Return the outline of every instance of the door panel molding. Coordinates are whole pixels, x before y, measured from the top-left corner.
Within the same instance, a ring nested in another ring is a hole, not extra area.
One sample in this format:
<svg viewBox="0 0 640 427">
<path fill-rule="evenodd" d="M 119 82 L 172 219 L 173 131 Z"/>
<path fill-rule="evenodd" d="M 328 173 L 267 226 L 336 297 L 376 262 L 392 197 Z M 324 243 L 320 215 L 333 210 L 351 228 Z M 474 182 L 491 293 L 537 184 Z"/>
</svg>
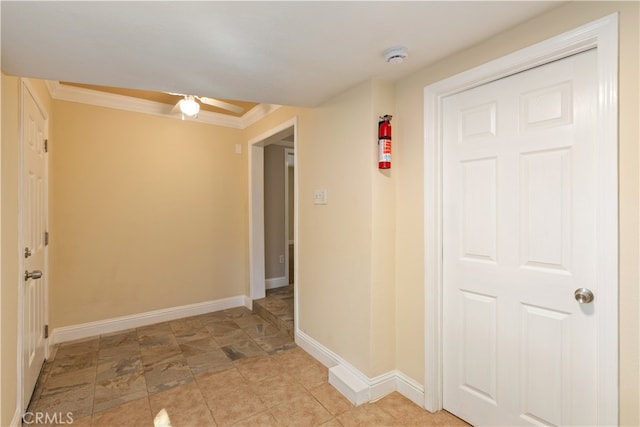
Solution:
<svg viewBox="0 0 640 427">
<path fill-rule="evenodd" d="M 425 130 L 424 161 L 424 231 L 425 253 L 424 265 L 425 289 L 425 408 L 432 412 L 442 409 L 443 380 L 442 375 L 443 362 L 442 358 L 443 336 L 442 314 L 443 310 L 442 243 L 443 224 L 442 219 L 442 102 L 445 97 L 560 59 L 591 49 L 597 49 L 598 94 L 597 147 L 599 161 L 597 195 L 598 205 L 597 220 L 600 225 L 597 236 L 598 256 L 602 261 L 597 271 L 597 283 L 606 283 L 598 297 L 603 312 L 616 313 L 599 322 L 597 335 L 598 361 L 598 425 L 618 425 L 618 377 L 618 162 L 617 100 L 618 82 L 618 14 L 612 14 L 542 42 L 425 87 L 424 92 Z"/>
</svg>

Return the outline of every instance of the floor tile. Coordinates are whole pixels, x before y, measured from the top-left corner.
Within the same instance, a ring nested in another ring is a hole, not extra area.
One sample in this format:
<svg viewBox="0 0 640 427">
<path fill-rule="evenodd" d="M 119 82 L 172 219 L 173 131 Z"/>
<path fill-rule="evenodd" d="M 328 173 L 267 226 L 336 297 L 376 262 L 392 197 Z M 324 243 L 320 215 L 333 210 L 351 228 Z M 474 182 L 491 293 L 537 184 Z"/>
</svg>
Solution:
<svg viewBox="0 0 640 427">
<path fill-rule="evenodd" d="M 315 360 L 314 363 L 308 364 L 300 368 L 300 369 L 296 374 L 297 381 L 298 381 L 308 389 L 314 388 L 328 381 L 328 369 Z"/>
<path fill-rule="evenodd" d="M 179 345 L 183 355 L 187 357 L 193 356 L 198 354 L 207 353 L 216 350 L 220 349 L 220 347 L 216 340 L 212 337 L 208 335 L 206 338 L 191 340 L 187 342 L 181 343 Z"/>
<path fill-rule="evenodd" d="M 216 311 L 218 312 L 207 313 L 196 317 L 205 325 L 209 325 L 210 324 L 229 320 L 229 317 L 225 311 Z"/>
<path fill-rule="evenodd" d="M 247 418 L 239 421 L 232 426 L 236 427 L 279 427 L 280 425 L 269 411 L 265 411 L 254 415 Z"/>
<path fill-rule="evenodd" d="M 306 367 L 319 363 L 303 350 L 299 348 L 294 348 L 288 351 L 282 352 L 274 355 L 285 371 L 290 372 L 297 372 Z"/>
<path fill-rule="evenodd" d="M 113 426 L 125 427 L 129 426 L 134 427 L 138 427 L 153 426 L 153 417 L 152 417 L 148 398 L 144 397 L 106 410 L 94 413 L 92 419 L 92 425 L 95 427 L 115 427 Z"/>
<path fill-rule="evenodd" d="M 151 394 L 170 389 L 179 385 L 189 383 L 194 380 L 192 373 L 184 357 L 180 354 L 178 354 L 152 365 L 144 367 L 144 375 L 146 379 L 146 384 L 149 395 Z"/>
<path fill-rule="evenodd" d="M 344 426 L 335 418 L 332 418 L 332 419 L 319 425 L 319 427 L 340 427 Z"/>
<path fill-rule="evenodd" d="M 269 353 L 273 353 L 278 351 L 287 350 L 295 347 L 296 345 L 291 339 L 289 335 L 278 331 L 276 335 L 261 337 L 255 337 L 254 340 L 259 347 L 263 350 Z"/>
<path fill-rule="evenodd" d="M 242 376 L 251 382 L 256 382 L 280 374 L 282 370 L 282 367 L 275 358 L 263 354 L 238 360 L 233 363 Z"/>
<path fill-rule="evenodd" d="M 140 351 L 144 368 L 161 363 L 167 363 L 177 356 L 181 356 L 181 350 L 179 345 L 173 336 L 169 337 L 157 338 L 152 341 L 147 341 L 147 344 L 141 344 Z"/>
<path fill-rule="evenodd" d="M 167 334 L 153 335 L 146 335 L 139 339 L 139 343 L 141 351 L 145 351 L 149 352 L 166 347 L 173 346 L 178 346 L 177 341 L 172 333 Z"/>
<path fill-rule="evenodd" d="M 252 391 L 250 387 L 245 385 L 231 389 L 227 389 L 225 393 L 218 396 L 214 399 L 207 400 L 209 407 L 218 426 L 228 426 L 261 412 L 267 409 L 259 396 Z"/>
<path fill-rule="evenodd" d="M 147 395 L 147 386 L 144 375 L 142 371 L 138 371 L 131 374 L 110 378 L 96 383 L 95 389 L 94 406 L 93 410 L 97 412 L 117 406 L 130 401 L 138 399 Z"/>
<path fill-rule="evenodd" d="M 117 358 L 125 358 L 133 356 L 140 356 L 141 353 L 139 344 L 137 341 L 132 343 L 115 346 L 107 346 L 101 347 L 98 353 L 98 359 L 101 360 Z"/>
<path fill-rule="evenodd" d="M 227 309 L 222 312 L 227 316 L 228 319 L 232 319 L 253 314 L 252 312 L 244 307 L 234 307 L 236 308 Z"/>
<path fill-rule="evenodd" d="M 247 314 L 249 315 L 240 316 L 233 319 L 234 322 L 241 328 L 247 328 L 253 326 L 259 325 L 263 325 L 267 322 L 261 317 L 257 315 L 253 314 Z"/>
<path fill-rule="evenodd" d="M 94 392 L 94 388 L 93 384 L 87 384 L 73 387 L 60 388 L 49 394 L 41 396 L 35 405 L 34 412 L 45 412 L 50 414 L 59 413 L 71 413 L 74 418 L 81 418 L 90 415 L 92 412 Z"/>
<path fill-rule="evenodd" d="M 101 382 L 116 377 L 133 374 L 137 372 L 142 374 L 143 368 L 141 356 L 137 355 L 136 356 L 120 357 L 122 358 L 114 357 L 101 360 L 97 367 L 96 381 Z"/>
<path fill-rule="evenodd" d="M 393 416 L 397 418 L 409 417 L 426 412 L 408 399 L 397 392 L 394 392 L 375 402 L 375 405 L 381 408 Z"/>
<path fill-rule="evenodd" d="M 178 344 L 188 343 L 195 340 L 211 339 L 210 332 L 206 326 L 203 326 L 199 328 L 190 329 L 181 331 L 174 334 Z"/>
<path fill-rule="evenodd" d="M 210 332 L 212 336 L 218 339 L 223 339 L 234 334 L 242 330 L 234 321 L 227 318 L 226 320 L 211 323 L 206 326 Z"/>
<path fill-rule="evenodd" d="M 287 377 L 283 375 L 278 375 L 270 377 L 258 382 L 250 384 L 252 388 L 258 395 L 268 408 L 291 400 L 301 395 L 307 393 L 303 386 Z"/>
<path fill-rule="evenodd" d="M 136 330 L 138 338 L 141 341 L 147 338 L 160 335 L 169 335 L 173 333 L 169 323 L 167 322 L 162 322 L 137 328 Z"/>
<path fill-rule="evenodd" d="M 209 408 L 196 383 L 190 383 L 175 387 L 169 390 L 160 392 L 149 396 L 151 412 L 154 417 L 163 409 L 165 409 L 173 427 L 210 426 L 216 426 Z"/>
<path fill-rule="evenodd" d="M 258 324 L 247 327 L 242 329 L 252 338 L 267 337 L 277 335 L 281 332 L 278 329 L 270 323 L 266 322 L 264 323 Z"/>
<path fill-rule="evenodd" d="M 207 401 L 214 400 L 220 396 L 225 394 L 226 390 L 249 385 L 248 381 L 243 377 L 237 369 L 232 368 L 230 369 L 218 372 L 206 372 L 195 376 L 195 379 L 203 395 Z"/>
<path fill-rule="evenodd" d="M 93 387 L 95 383 L 96 373 L 96 367 L 90 367 L 73 371 L 69 371 L 55 376 L 49 376 L 43 386 L 42 395 L 43 396 L 65 392 L 68 390 L 79 387 Z"/>
<path fill-rule="evenodd" d="M 330 384 L 326 382 L 310 390 L 311 394 L 333 415 L 336 416 L 354 408 L 353 404 Z"/>
<path fill-rule="evenodd" d="M 206 353 L 202 353 L 187 357 L 186 360 L 189 367 L 194 375 L 204 372 L 211 371 L 219 371 L 231 368 L 233 365 L 232 361 L 227 356 L 223 350 L 217 349 Z"/>
<path fill-rule="evenodd" d="M 135 329 L 130 329 L 128 330 L 109 334 L 105 334 L 100 336 L 99 349 L 107 348 L 112 348 L 116 347 L 125 346 L 138 343 L 138 338 L 137 333 Z"/>
<path fill-rule="evenodd" d="M 73 427 L 91 427 L 92 425 L 92 417 L 93 416 L 89 415 L 81 418 L 76 418 L 72 417 L 72 423 L 71 420 L 65 420 L 64 424 L 60 423 L 59 426 L 66 426 L 73 425 Z"/>
<path fill-rule="evenodd" d="M 434 425 L 439 426 L 463 427 L 472 425 L 467 423 L 463 420 L 444 410 L 441 410 L 434 414 L 433 413 Z"/>
<path fill-rule="evenodd" d="M 257 355 L 264 354 L 264 350 L 263 350 L 252 340 L 247 337 L 247 339 L 241 340 L 222 346 L 222 351 L 226 354 L 229 359 L 233 361 L 248 357 Z"/>
<path fill-rule="evenodd" d="M 99 346 L 99 337 L 94 338 L 79 340 L 63 343 L 60 345 L 56 353 L 56 358 L 58 358 L 70 355 L 75 355 L 88 352 L 94 352 L 98 350 Z"/>
<path fill-rule="evenodd" d="M 307 392 L 269 409 L 279 423 L 284 426 L 317 426 L 334 418 L 320 403 Z"/>
<path fill-rule="evenodd" d="M 356 427 L 354 426 L 370 427 L 385 426 L 385 427 L 397 425 L 397 421 L 394 417 L 377 406 L 373 405 L 361 405 L 343 413 L 337 417 L 338 421 L 345 427 Z"/>
<path fill-rule="evenodd" d="M 78 353 L 68 353 L 67 355 L 63 355 L 55 359 L 50 365 L 49 376 L 52 377 L 74 371 L 82 370 L 88 368 L 96 369 L 98 358 L 98 351 L 88 351 L 90 352 Z"/>
<path fill-rule="evenodd" d="M 211 334 L 222 347 L 238 341 L 243 341 L 251 338 L 243 330 L 239 328 L 237 324 L 232 321 L 227 320 L 220 322 L 214 323 L 207 326 Z"/>
<path fill-rule="evenodd" d="M 171 328 L 174 334 L 177 334 L 189 331 L 203 328 L 205 325 L 199 318 L 195 317 L 191 317 L 187 318 L 181 319 L 169 322 Z"/>
</svg>

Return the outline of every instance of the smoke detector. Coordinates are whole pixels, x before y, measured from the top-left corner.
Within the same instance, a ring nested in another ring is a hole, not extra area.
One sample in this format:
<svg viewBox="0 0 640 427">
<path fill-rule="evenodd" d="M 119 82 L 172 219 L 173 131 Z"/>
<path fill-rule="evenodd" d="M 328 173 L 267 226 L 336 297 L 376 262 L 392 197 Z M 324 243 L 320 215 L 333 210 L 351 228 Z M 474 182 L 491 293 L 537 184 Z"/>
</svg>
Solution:
<svg viewBox="0 0 640 427">
<path fill-rule="evenodd" d="M 392 47 L 394 48 L 387 49 L 384 53 L 385 60 L 389 63 L 395 64 L 404 62 L 404 61 L 408 56 L 408 52 L 406 47 Z"/>
</svg>

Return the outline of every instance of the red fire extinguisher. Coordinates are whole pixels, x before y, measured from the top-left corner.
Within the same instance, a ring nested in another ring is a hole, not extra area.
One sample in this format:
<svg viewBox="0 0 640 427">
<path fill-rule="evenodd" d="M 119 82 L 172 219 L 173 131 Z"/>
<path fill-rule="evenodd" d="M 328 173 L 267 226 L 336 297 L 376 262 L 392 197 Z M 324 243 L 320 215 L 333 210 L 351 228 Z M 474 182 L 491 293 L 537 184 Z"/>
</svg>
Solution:
<svg viewBox="0 0 640 427">
<path fill-rule="evenodd" d="M 390 169 L 391 165 L 391 145 L 392 141 L 391 130 L 391 126 L 390 122 L 393 117 L 390 115 L 380 116 L 379 119 L 378 151 L 379 169 Z"/>
</svg>

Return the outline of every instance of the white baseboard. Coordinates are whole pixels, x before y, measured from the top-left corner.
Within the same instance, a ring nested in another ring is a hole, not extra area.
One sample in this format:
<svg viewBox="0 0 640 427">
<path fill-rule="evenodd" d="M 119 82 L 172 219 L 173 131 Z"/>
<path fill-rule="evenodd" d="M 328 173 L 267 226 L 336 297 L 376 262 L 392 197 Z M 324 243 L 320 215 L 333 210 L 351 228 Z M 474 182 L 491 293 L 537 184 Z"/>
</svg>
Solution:
<svg viewBox="0 0 640 427">
<path fill-rule="evenodd" d="M 367 382 L 363 381 L 350 370 L 343 365 L 339 365 L 329 368 L 329 383 L 333 386 L 350 401 L 355 405 L 359 405 L 371 401 L 370 392 L 370 388 Z"/>
<path fill-rule="evenodd" d="M 286 276 L 281 276 L 283 277 L 269 278 L 265 279 L 265 288 L 268 289 L 272 289 L 281 287 L 288 286 L 288 282 Z"/>
<path fill-rule="evenodd" d="M 103 320 L 58 328 L 53 329 L 50 342 L 53 344 L 100 335 L 167 321 L 243 306 L 251 305 L 251 299 L 243 295 L 222 299 L 169 308 Z"/>
<path fill-rule="evenodd" d="M 397 385 L 397 391 L 404 396 L 413 402 L 417 405 L 423 408 L 425 407 L 425 393 L 423 385 L 417 382 L 400 371 L 396 371 Z"/>
<path fill-rule="evenodd" d="M 296 329 L 295 336 L 296 344 L 309 353 L 323 364 L 329 368 L 329 382 L 349 400 L 356 405 L 380 399 L 394 391 L 398 392 L 423 408 L 425 396 L 423 386 L 400 371 L 394 370 L 373 378 L 367 376 L 338 355 L 298 329 Z"/>
<path fill-rule="evenodd" d="M 340 364 L 341 358 L 336 354 L 316 341 L 305 333 L 298 329 L 296 324 L 295 337 L 295 343 L 324 365 L 329 368 Z"/>
<path fill-rule="evenodd" d="M 244 301 L 244 305 L 247 309 L 252 310 L 253 302 L 253 301 L 250 296 L 244 295 L 243 297 Z"/>
<path fill-rule="evenodd" d="M 377 400 L 395 391 L 398 391 L 397 382 L 397 371 L 394 370 L 373 378 L 369 379 L 370 396 L 370 400 L 373 401 Z"/>
</svg>

